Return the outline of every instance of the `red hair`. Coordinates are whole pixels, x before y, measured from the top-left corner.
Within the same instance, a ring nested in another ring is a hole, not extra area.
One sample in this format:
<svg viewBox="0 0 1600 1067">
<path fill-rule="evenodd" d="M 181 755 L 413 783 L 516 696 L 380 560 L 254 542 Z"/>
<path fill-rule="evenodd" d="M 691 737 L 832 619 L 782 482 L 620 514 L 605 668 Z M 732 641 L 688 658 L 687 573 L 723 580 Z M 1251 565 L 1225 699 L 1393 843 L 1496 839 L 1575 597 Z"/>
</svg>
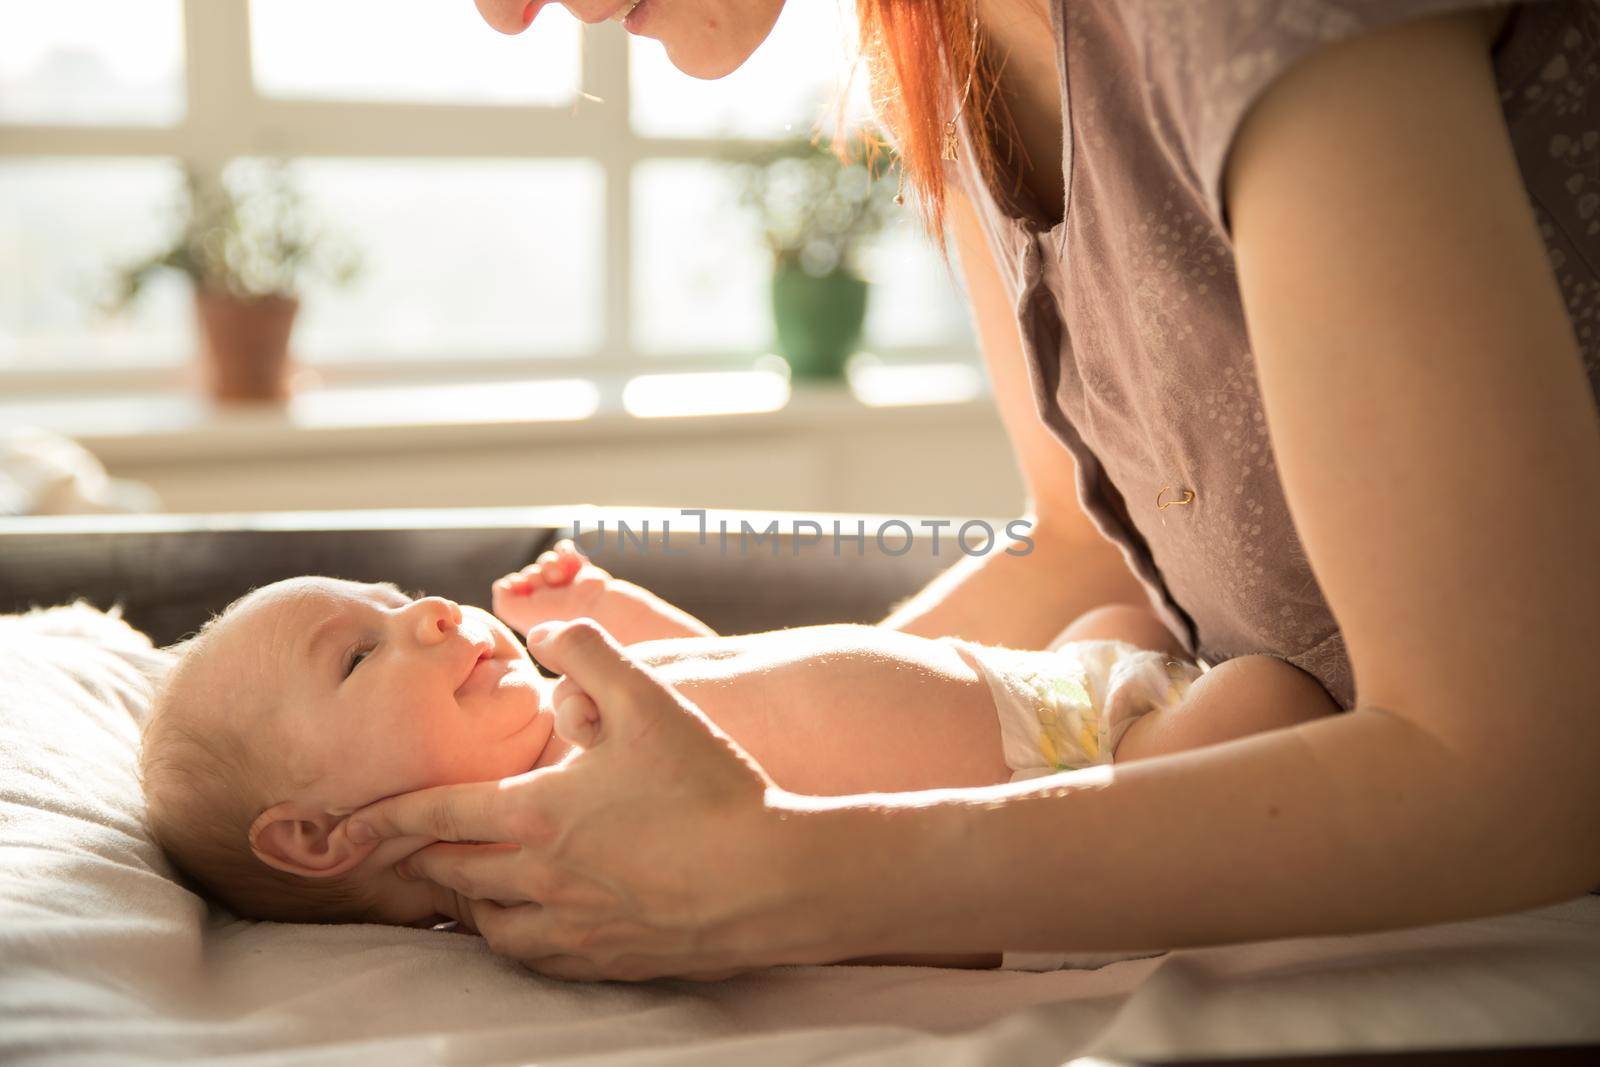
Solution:
<svg viewBox="0 0 1600 1067">
<path fill-rule="evenodd" d="M 929 236 L 944 250 L 946 182 L 942 148 L 946 123 L 955 117 L 970 76 L 971 90 L 961 114 L 973 136 L 971 147 L 985 181 L 999 185 L 1000 165 L 995 142 L 1017 145 L 1010 119 L 996 91 L 998 73 L 993 58 L 974 31 L 976 0 L 856 0 L 860 56 L 865 61 L 875 113 L 897 143 L 905 186 L 915 198 Z M 846 134 L 841 123 L 835 139 L 835 149 L 841 149 Z"/>
</svg>

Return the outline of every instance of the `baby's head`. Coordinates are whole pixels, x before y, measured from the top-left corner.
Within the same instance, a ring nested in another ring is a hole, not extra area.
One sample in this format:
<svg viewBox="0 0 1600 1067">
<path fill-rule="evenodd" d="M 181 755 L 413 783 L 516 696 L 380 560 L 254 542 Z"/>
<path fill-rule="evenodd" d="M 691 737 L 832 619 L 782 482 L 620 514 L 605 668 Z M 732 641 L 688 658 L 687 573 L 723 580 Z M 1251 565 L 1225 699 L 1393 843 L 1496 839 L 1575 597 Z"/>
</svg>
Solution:
<svg viewBox="0 0 1600 1067">
<path fill-rule="evenodd" d="M 436 917 L 432 884 L 399 879 L 393 865 L 430 841 L 422 837 L 356 845 L 346 836 L 347 815 L 380 798 L 425 787 L 504 778 L 544 764 L 555 721 L 549 707 L 550 683 L 539 674 L 519 640 L 491 614 L 438 597 L 412 598 L 393 586 L 310 577 L 287 580 L 250 592 L 174 649 L 179 658 L 157 693 L 145 731 L 140 763 L 153 835 L 180 868 L 240 916 L 285 921 L 376 921 L 410 925 Z"/>
</svg>

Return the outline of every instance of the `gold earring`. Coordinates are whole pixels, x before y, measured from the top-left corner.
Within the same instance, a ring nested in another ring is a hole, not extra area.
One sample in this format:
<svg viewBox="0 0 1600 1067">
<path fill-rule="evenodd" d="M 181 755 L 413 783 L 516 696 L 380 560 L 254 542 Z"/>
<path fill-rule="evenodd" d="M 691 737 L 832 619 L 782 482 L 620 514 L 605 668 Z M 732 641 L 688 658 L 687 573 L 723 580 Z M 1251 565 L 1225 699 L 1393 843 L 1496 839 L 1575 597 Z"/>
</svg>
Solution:
<svg viewBox="0 0 1600 1067">
<path fill-rule="evenodd" d="M 945 123 L 941 151 L 941 159 L 954 162 L 957 158 L 958 140 L 958 122 L 968 101 L 976 66 L 978 20 L 975 12 L 971 21 L 972 43 L 972 53 L 968 76 L 957 111 L 953 117 Z"/>
</svg>

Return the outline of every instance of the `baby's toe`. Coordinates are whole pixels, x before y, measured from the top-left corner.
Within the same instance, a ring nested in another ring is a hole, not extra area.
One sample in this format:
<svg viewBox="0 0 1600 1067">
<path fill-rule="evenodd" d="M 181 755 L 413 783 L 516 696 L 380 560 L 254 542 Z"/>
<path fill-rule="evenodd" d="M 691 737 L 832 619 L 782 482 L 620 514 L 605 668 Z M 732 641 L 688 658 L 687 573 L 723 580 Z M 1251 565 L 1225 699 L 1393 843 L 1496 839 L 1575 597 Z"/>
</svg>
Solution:
<svg viewBox="0 0 1600 1067">
<path fill-rule="evenodd" d="M 528 568 L 538 584 L 552 588 L 568 586 L 584 564 L 583 556 L 559 556 L 552 550 L 542 554 L 537 562 Z"/>
<path fill-rule="evenodd" d="M 564 538 L 556 543 L 553 549 L 557 554 L 560 561 L 570 573 L 575 573 L 590 563 L 588 559 L 571 538 Z"/>
<path fill-rule="evenodd" d="M 509 591 L 517 594 L 524 595 L 529 594 L 540 581 L 541 577 L 540 567 L 534 565 L 509 575 L 502 579 Z"/>
</svg>

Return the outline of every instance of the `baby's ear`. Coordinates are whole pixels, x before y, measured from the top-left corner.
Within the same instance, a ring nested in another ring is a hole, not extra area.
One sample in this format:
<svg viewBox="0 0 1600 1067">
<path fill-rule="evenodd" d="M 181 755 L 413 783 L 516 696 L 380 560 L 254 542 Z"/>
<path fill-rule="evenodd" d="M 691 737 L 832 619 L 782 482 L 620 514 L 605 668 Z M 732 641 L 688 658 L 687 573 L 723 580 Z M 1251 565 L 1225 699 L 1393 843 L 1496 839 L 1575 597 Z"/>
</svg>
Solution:
<svg viewBox="0 0 1600 1067">
<path fill-rule="evenodd" d="M 350 841 L 347 835 L 347 816 L 318 811 L 293 802 L 283 802 L 262 813 L 251 826 L 249 836 L 253 854 L 264 863 L 281 871 L 309 878 L 327 878 L 344 874 L 362 862 L 377 846 L 376 842 L 358 845 Z"/>
</svg>

